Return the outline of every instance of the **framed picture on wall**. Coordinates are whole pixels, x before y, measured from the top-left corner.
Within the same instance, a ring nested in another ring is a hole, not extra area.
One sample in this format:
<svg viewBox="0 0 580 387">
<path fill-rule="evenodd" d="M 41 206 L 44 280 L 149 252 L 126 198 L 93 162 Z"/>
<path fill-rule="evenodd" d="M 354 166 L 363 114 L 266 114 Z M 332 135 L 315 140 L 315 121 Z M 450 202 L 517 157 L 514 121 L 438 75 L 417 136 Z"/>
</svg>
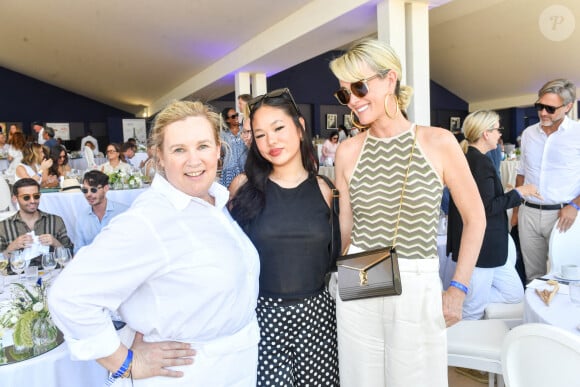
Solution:
<svg viewBox="0 0 580 387">
<path fill-rule="evenodd" d="M 327 114 L 326 117 L 326 129 L 330 130 L 333 129 L 337 129 L 337 114 Z"/>
<path fill-rule="evenodd" d="M 349 130 L 351 129 L 353 125 L 352 124 L 351 115 L 349 114 L 344 114 L 343 118 L 344 126 Z"/>
<path fill-rule="evenodd" d="M 453 132 L 461 129 L 461 118 L 459 117 L 450 117 L 450 130 Z"/>
</svg>

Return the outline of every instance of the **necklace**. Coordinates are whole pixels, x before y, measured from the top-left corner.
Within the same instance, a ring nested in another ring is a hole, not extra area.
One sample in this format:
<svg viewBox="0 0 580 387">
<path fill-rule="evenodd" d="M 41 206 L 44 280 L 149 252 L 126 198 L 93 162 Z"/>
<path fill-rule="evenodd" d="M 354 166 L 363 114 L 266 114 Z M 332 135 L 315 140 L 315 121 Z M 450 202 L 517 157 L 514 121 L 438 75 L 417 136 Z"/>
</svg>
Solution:
<svg viewBox="0 0 580 387">
<path fill-rule="evenodd" d="M 302 169 L 301 173 L 295 178 L 287 179 L 289 178 L 284 178 L 277 176 L 273 174 L 270 175 L 270 179 L 277 183 L 279 185 L 285 188 L 291 188 L 295 187 L 300 183 L 305 180 L 308 175 L 308 173 L 306 170 Z"/>
</svg>

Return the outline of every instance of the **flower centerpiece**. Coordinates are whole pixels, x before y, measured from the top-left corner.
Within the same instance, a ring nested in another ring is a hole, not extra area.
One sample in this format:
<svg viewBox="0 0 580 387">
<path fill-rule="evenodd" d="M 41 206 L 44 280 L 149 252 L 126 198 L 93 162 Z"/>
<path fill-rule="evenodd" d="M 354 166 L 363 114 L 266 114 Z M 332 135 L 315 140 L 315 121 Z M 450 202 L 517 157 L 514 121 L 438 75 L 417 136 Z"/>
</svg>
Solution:
<svg viewBox="0 0 580 387">
<path fill-rule="evenodd" d="M 112 189 L 127 189 L 140 188 L 143 183 L 143 175 L 139 170 L 128 172 L 124 170 L 119 170 L 109 174 L 109 184 Z"/>
<path fill-rule="evenodd" d="M 46 287 L 41 278 L 39 278 L 35 286 L 28 288 L 24 285 L 19 283 L 13 283 L 13 293 L 12 302 L 0 317 L 0 327 L 7 329 L 13 329 L 13 339 L 15 351 L 25 351 L 37 345 L 43 347 L 50 347 L 56 343 L 58 331 L 52 322 L 48 308 L 47 302 Z"/>
</svg>

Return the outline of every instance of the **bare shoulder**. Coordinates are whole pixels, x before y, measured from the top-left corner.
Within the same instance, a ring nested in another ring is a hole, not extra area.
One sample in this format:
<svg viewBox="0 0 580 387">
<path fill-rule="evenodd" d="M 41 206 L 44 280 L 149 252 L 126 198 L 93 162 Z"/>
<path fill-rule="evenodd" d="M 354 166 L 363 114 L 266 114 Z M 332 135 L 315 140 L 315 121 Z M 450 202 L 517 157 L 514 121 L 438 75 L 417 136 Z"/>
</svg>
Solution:
<svg viewBox="0 0 580 387">
<path fill-rule="evenodd" d="M 366 133 L 362 133 L 347 139 L 340 143 L 337 149 L 336 154 L 336 159 L 340 158 L 344 160 L 349 160 L 357 158 L 363 145 L 364 141 L 366 137 Z"/>
<path fill-rule="evenodd" d="M 448 130 L 443 128 L 437 127 L 417 126 L 417 135 L 419 140 L 423 146 L 434 146 L 439 147 L 441 146 L 457 144 L 457 141 L 454 135 Z"/>
<path fill-rule="evenodd" d="M 234 178 L 230 184 L 229 188 L 228 189 L 230 194 L 230 198 L 233 198 L 241 186 L 242 186 L 248 181 L 247 177 L 245 173 L 241 173 Z"/>
</svg>

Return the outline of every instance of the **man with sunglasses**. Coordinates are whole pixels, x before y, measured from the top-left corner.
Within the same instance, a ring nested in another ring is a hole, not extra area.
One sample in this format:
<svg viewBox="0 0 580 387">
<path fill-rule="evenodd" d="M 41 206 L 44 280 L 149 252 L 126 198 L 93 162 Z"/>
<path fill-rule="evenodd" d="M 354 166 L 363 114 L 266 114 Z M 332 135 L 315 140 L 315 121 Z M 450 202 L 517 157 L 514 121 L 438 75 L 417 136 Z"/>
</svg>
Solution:
<svg viewBox="0 0 580 387">
<path fill-rule="evenodd" d="M 85 209 L 81 210 L 77 218 L 75 230 L 75 253 L 82 247 L 92 243 L 97 234 L 110 222 L 112 218 L 128 209 L 128 207 L 123 204 L 107 199 L 106 195 L 109 189 L 109 178 L 107 174 L 97 170 L 92 170 L 84 174 L 81 190 L 90 207 Z"/>
<path fill-rule="evenodd" d="M 13 188 L 13 201 L 17 202 L 19 209 L 17 213 L 1 222 L 0 223 L 0 251 L 6 254 L 16 250 L 21 250 L 32 246 L 33 243 L 39 243 L 44 246 L 50 246 L 52 249 L 63 246 L 72 250 L 73 244 L 68 236 L 64 222 L 61 217 L 38 210 L 40 202 L 40 186 L 34 179 L 28 178 L 23 178 L 14 183 Z M 40 266 L 40 257 L 37 257 L 32 260 L 32 265 Z M 31 235 L 32 230 L 37 240 Z"/>
<path fill-rule="evenodd" d="M 576 86 L 567 79 L 557 79 L 547 82 L 539 91 L 535 107 L 538 112 L 540 122 L 525 129 L 522 135 L 520 164 L 517 171 L 516 185 L 533 184 L 537 186 L 541 199 L 534 197 L 524 197 L 522 206 L 515 208 L 512 218 L 512 225 L 518 224 L 520 243 L 528 282 L 547 273 L 547 261 L 548 245 L 552 229 L 556 223 L 559 232 L 566 232 L 576 220 L 580 206 L 580 124 L 566 116 L 576 102 Z"/>
<path fill-rule="evenodd" d="M 222 112 L 222 118 L 224 123 L 224 127 L 220 134 L 222 143 L 223 165 L 219 183 L 228 188 L 231 182 L 236 176 L 244 171 L 244 166 L 247 154 L 247 148 L 244 142 L 240 128 L 240 124 L 238 120 L 238 113 L 232 108 L 225 108 Z"/>
</svg>

